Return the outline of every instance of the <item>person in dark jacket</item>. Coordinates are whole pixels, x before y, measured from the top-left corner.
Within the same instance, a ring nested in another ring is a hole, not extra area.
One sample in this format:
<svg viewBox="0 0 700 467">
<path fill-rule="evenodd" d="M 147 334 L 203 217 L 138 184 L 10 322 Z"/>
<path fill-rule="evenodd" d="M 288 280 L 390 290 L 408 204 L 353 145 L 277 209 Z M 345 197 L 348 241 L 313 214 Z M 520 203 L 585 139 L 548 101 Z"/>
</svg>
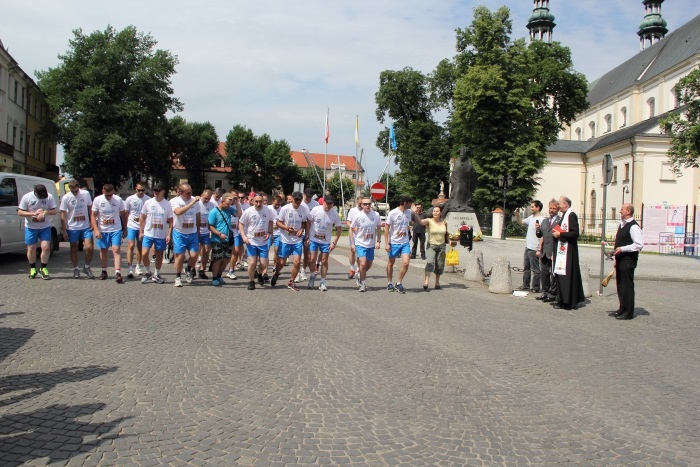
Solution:
<svg viewBox="0 0 700 467">
<path fill-rule="evenodd" d="M 577 215 L 571 208 L 571 200 L 565 196 L 561 196 L 559 200 L 559 210 L 561 217 L 560 225 L 553 232 L 553 237 L 558 240 L 557 253 L 554 264 L 554 273 L 557 277 L 558 285 L 558 293 L 554 308 L 569 310 L 578 308 L 579 304 L 585 301 L 580 270 L 578 249 L 579 225 Z"/>
<path fill-rule="evenodd" d="M 543 219 L 537 235 L 540 239 L 537 255 L 540 260 L 540 268 L 542 292 L 541 296 L 536 297 L 537 300 L 541 300 L 546 303 L 555 301 L 557 294 L 557 285 L 556 276 L 552 275 L 553 265 L 553 261 L 556 256 L 556 247 L 558 243 L 553 236 L 553 229 L 559 222 L 560 218 L 558 215 L 559 210 L 557 200 L 553 199 L 549 203 L 548 216 Z"/>
<path fill-rule="evenodd" d="M 619 320 L 629 320 L 634 318 L 635 293 L 634 286 L 634 272 L 637 265 L 639 254 L 643 247 L 643 237 L 641 229 L 633 218 L 634 208 L 632 204 L 627 203 L 622 205 L 620 209 L 621 223 L 616 235 L 614 255 L 615 259 L 617 293 L 619 301 L 619 310 L 612 314 Z"/>
</svg>

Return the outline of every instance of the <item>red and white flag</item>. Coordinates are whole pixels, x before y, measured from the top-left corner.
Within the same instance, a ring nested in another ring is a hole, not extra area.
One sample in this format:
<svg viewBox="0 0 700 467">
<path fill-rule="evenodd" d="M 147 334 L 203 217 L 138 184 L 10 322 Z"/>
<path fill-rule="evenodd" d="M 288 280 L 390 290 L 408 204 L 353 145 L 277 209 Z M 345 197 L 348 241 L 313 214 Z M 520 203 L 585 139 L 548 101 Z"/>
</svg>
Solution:
<svg viewBox="0 0 700 467">
<path fill-rule="evenodd" d="M 326 118 L 325 123 L 325 143 L 328 144 L 330 135 L 329 118 L 329 111 L 327 110 Z"/>
</svg>

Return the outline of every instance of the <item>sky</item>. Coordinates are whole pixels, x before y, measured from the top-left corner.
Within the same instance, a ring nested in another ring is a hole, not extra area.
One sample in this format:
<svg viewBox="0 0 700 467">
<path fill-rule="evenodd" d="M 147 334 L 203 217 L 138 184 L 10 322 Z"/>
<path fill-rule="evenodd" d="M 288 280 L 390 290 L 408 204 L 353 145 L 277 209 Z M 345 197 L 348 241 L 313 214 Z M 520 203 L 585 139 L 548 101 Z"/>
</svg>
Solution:
<svg viewBox="0 0 700 467">
<path fill-rule="evenodd" d="M 305 0 L 301 1 L 263 0 L 168 0 L 33 0 L 4 2 L 0 16 L 0 39 L 21 68 L 36 80 L 35 72 L 59 65 L 58 55 L 67 52 L 73 29 L 81 28 L 85 34 L 111 26 L 119 30 L 131 25 L 157 39 L 159 48 L 168 50 L 179 59 L 172 82 L 175 94 L 184 104 L 182 115 L 187 121 L 212 122 L 222 142 L 234 125 L 242 124 L 258 135 L 266 133 L 274 140 L 286 140 L 293 149 L 320 153 L 354 155 L 361 149 L 369 183 L 377 180 L 387 163 L 374 141 L 383 127 L 376 120 L 374 99 L 381 71 L 409 67 L 429 74 L 442 59 L 455 56 L 455 29 L 470 26 L 475 6 L 484 5 L 493 10 L 503 6 L 509 7 L 513 21 L 512 38 L 528 37 L 526 23 L 533 10 L 532 0 L 355 0 L 351 1 Z M 645 14 L 642 0 L 550 0 L 550 11 L 555 17 L 554 39 L 571 49 L 575 69 L 592 81 L 639 52 L 638 27 Z M 670 32 L 700 13 L 699 0 L 666 0 L 661 7 Z M 324 139 L 326 112 L 329 116 L 330 136 L 327 148 Z M 359 120 L 359 145 L 355 144 L 355 121 Z"/>
</svg>

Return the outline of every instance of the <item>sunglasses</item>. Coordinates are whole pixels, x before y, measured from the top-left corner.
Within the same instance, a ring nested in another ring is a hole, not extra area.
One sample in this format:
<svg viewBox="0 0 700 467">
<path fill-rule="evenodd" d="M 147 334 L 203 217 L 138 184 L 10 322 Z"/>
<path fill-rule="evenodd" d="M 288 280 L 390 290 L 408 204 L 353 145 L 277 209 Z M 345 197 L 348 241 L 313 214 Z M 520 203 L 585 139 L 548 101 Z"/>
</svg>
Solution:
<svg viewBox="0 0 700 467">
<path fill-rule="evenodd" d="M 362 206 L 371 206 L 371 203 L 361 203 Z"/>
<path fill-rule="evenodd" d="M 140 192 L 145 192 L 145 189 L 138 189 L 135 191 Z"/>
<path fill-rule="evenodd" d="M 241 199 L 245 199 L 247 197 L 243 196 L 240 196 L 237 198 Z"/>
</svg>

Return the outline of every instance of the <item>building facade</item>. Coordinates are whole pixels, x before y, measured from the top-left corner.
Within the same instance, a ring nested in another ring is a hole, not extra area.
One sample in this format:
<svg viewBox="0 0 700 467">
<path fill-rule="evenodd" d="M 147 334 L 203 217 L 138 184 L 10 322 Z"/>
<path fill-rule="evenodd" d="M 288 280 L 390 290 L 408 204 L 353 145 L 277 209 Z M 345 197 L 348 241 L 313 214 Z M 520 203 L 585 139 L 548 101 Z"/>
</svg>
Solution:
<svg viewBox="0 0 700 467">
<path fill-rule="evenodd" d="M 294 162 L 299 168 L 316 170 L 321 180 L 330 180 L 337 172 L 342 177 L 351 180 L 354 187 L 354 198 L 361 194 L 365 186 L 365 170 L 354 156 L 330 154 L 313 153 L 303 150 L 301 151 L 292 151 L 291 156 Z M 351 199 L 349 194 L 347 199 Z"/>
</svg>

